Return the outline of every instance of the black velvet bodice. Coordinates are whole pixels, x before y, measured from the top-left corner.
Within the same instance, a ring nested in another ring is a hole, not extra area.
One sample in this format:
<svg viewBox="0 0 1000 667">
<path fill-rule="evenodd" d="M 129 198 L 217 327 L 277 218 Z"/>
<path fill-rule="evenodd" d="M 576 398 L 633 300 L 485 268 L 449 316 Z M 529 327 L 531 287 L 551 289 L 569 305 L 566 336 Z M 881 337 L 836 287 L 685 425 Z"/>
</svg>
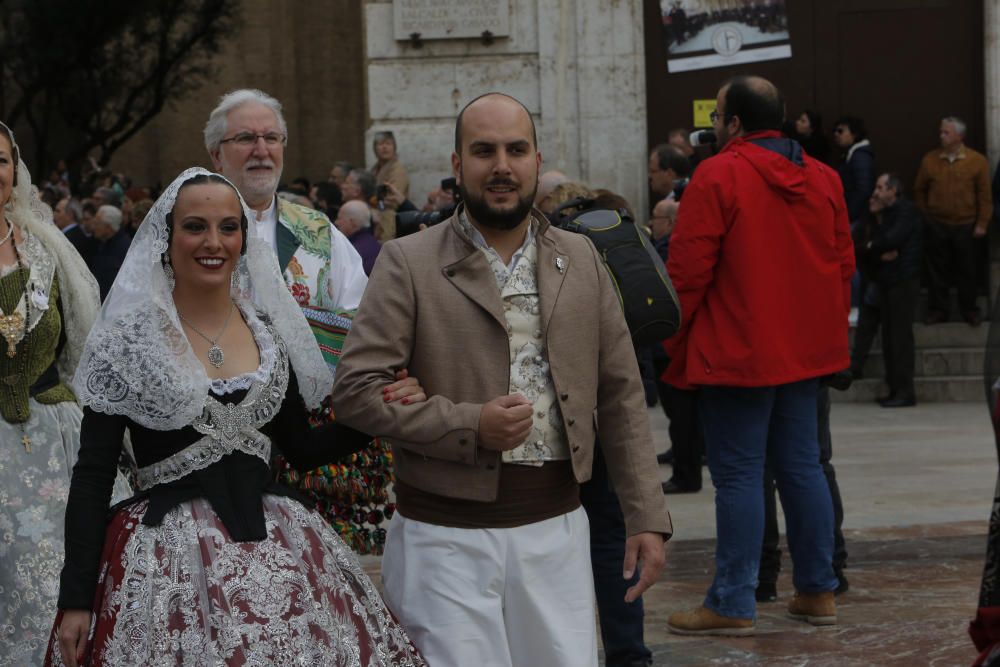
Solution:
<svg viewBox="0 0 1000 667">
<path fill-rule="evenodd" d="M 63 609 L 89 609 L 92 605 L 113 486 L 126 428 L 129 433 L 137 465 L 141 469 L 183 450 L 205 437 L 191 426 L 172 431 L 156 431 L 142 426 L 125 417 L 94 412 L 88 408 L 84 411 L 79 459 L 74 467 L 66 515 L 66 559 L 61 578 L 59 607 Z M 269 462 L 237 450 L 216 462 L 196 470 L 177 480 L 153 485 L 126 503 L 145 498 L 149 503 L 142 524 L 158 526 L 167 513 L 184 501 L 200 498 L 208 500 L 233 541 L 258 541 L 266 538 L 262 498 L 265 493 L 298 497 L 292 490 L 276 482 Z M 279 450 L 294 468 L 307 471 L 340 459 L 364 448 L 372 440 L 369 436 L 335 423 L 311 429 L 293 372 L 280 408 L 275 417 L 259 430 L 271 439 L 272 455 Z M 244 390 L 215 398 L 225 404 L 239 403 L 247 394 Z"/>
</svg>

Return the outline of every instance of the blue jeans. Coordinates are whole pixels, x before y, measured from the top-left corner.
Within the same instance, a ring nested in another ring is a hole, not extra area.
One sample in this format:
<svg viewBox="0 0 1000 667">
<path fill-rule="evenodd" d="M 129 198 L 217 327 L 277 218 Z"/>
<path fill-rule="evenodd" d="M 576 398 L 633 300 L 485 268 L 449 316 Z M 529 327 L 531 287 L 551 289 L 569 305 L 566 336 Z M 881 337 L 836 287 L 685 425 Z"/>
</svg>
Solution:
<svg viewBox="0 0 1000 667">
<path fill-rule="evenodd" d="M 702 387 L 700 397 L 707 461 L 716 492 L 717 539 L 715 576 L 703 605 L 725 617 L 754 618 L 756 609 L 755 594 L 764 526 L 764 500 L 761 491 L 767 457 L 770 453 L 778 490 L 785 513 L 787 538 L 794 568 L 793 581 L 797 592 L 833 591 L 839 584 L 832 568 L 834 516 L 830 492 L 820 463 L 817 435 L 817 380 L 809 380 L 772 387 L 748 388 L 726 387 Z"/>
<path fill-rule="evenodd" d="M 601 635 L 606 657 L 606 667 L 615 667 L 645 663 L 653 656 L 644 643 L 644 610 L 641 597 L 630 604 L 624 601 L 625 591 L 639 580 L 638 570 L 629 581 L 622 577 L 626 536 L 624 519 L 617 496 L 612 487 L 599 441 L 596 445 L 591 479 L 580 486 L 580 500 L 589 518 L 591 558 Z"/>
</svg>

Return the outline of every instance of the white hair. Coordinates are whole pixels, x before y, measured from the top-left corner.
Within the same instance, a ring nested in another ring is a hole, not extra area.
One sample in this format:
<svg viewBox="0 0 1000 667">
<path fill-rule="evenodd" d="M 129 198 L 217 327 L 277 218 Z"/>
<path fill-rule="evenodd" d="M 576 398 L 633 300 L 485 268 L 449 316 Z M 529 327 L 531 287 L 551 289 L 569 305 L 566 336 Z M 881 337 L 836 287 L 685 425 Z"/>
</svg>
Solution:
<svg viewBox="0 0 1000 667">
<path fill-rule="evenodd" d="M 211 153 L 218 148 L 227 131 L 227 117 L 230 112 L 245 104 L 253 102 L 266 106 L 273 111 L 277 119 L 282 134 L 288 137 L 287 125 L 282 113 L 282 105 L 278 100 L 258 89 L 237 89 L 222 96 L 217 106 L 211 113 L 204 129 L 205 148 Z"/>
<path fill-rule="evenodd" d="M 123 217 L 122 211 L 118 208 L 112 205 L 101 205 L 96 212 L 96 217 L 98 221 L 111 227 L 116 232 L 120 229 Z"/>
<path fill-rule="evenodd" d="M 961 137 L 965 139 L 967 127 L 965 122 L 961 119 L 955 116 L 949 116 L 942 118 L 942 122 L 948 122 L 953 124 L 957 134 Z"/>
<path fill-rule="evenodd" d="M 362 201 L 358 200 L 352 200 L 344 203 L 341 207 L 345 215 L 359 224 L 362 229 L 366 229 L 371 227 L 373 214 L 369 206 Z"/>
</svg>

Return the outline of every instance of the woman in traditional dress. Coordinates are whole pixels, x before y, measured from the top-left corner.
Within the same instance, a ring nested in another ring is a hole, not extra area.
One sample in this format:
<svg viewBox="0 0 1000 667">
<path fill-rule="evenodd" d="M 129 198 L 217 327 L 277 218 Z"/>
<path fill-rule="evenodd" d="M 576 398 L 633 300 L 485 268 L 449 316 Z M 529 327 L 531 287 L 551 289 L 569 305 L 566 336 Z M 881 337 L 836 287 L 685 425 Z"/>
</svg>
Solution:
<svg viewBox="0 0 1000 667">
<path fill-rule="evenodd" d="M 0 666 L 38 665 L 43 658 L 52 617 L 56 610 L 57 582 L 63 554 L 63 521 L 71 471 L 78 449 L 82 413 L 67 383 L 72 379 L 84 342 L 99 309 L 98 286 L 80 257 L 52 221 L 52 210 L 39 199 L 10 129 L 0 122 L 0 418 L 0 575 Z M 129 492 L 123 481 L 116 491 L 124 498 Z"/>
<path fill-rule="evenodd" d="M 73 385 L 85 410 L 79 461 L 74 469 L 67 511 L 67 550 L 47 664 L 85 665 L 425 665 L 349 549 L 322 518 L 295 499 L 293 491 L 274 482 L 270 467 L 274 448 L 303 470 L 363 448 L 370 438 L 336 423 L 310 430 L 306 414 L 328 394 L 333 380 L 300 310 L 286 288 L 271 249 L 246 231 L 250 212 L 229 181 L 199 168 L 183 172 L 165 191 L 143 221 L 84 350 Z M 139 499 L 116 510 L 105 530 L 105 511 L 113 469 L 127 431 L 138 468 Z M 410 379 L 388 386 L 385 399 L 423 400 L 420 386 Z"/>
</svg>

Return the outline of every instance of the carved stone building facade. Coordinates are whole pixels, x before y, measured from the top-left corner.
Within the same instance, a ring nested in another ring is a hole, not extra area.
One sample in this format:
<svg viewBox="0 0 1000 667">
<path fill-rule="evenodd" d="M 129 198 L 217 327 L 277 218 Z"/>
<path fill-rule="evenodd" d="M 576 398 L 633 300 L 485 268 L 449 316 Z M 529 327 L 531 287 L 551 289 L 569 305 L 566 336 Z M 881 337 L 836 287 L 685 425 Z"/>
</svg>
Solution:
<svg viewBox="0 0 1000 667">
<path fill-rule="evenodd" d="M 647 195 L 647 145 L 642 1 L 638 0 L 488 0 L 461 2 L 452 0 L 397 0 L 397 6 L 424 7 L 427 12 L 470 11 L 468 5 L 484 5 L 483 12 L 509 7 L 509 36 L 490 38 L 426 39 L 417 44 L 394 32 L 394 2 L 369 0 L 365 6 L 367 82 L 370 122 L 368 141 L 376 130 L 394 130 L 401 158 L 411 172 L 411 192 L 418 198 L 451 173 L 450 156 L 453 149 L 455 116 L 468 101 L 485 92 L 500 91 L 515 96 L 533 113 L 545 169 L 560 169 L 573 178 L 622 193 L 638 211 L 645 207 Z M 374 160 L 369 147 L 365 159 Z"/>
</svg>

